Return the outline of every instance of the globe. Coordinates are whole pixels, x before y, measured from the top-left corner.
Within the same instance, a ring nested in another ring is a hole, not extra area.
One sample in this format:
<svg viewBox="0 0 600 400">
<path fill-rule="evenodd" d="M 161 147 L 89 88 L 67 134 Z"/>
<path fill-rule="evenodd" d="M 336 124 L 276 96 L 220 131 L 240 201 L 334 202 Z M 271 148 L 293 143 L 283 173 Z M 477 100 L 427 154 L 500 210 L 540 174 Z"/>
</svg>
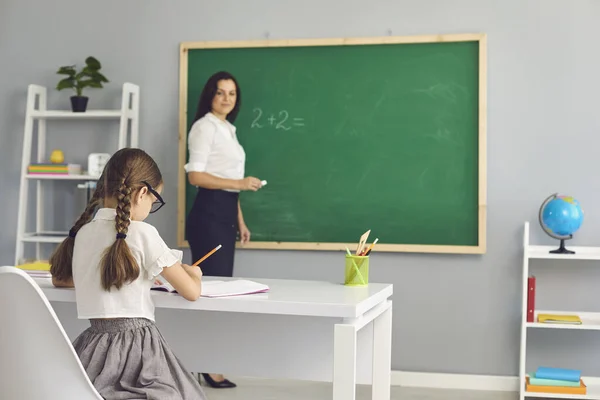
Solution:
<svg viewBox="0 0 600 400">
<path fill-rule="evenodd" d="M 565 240 L 572 239 L 573 235 L 582 225 L 584 213 L 579 203 L 574 197 L 559 195 L 556 193 L 549 196 L 542 204 L 539 211 L 539 221 L 542 228 L 546 234 L 553 238 L 560 240 L 560 245 L 558 249 L 550 251 L 550 253 L 567 254 L 574 254 L 575 252 L 565 248 Z"/>
</svg>

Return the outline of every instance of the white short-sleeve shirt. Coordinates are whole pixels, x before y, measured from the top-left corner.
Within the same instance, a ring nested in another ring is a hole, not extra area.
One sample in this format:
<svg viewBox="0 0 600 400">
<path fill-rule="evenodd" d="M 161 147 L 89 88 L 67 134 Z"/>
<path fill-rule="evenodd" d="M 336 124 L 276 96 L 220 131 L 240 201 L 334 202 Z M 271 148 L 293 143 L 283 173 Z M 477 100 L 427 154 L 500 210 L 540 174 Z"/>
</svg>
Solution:
<svg viewBox="0 0 600 400">
<path fill-rule="evenodd" d="M 243 179 L 245 171 L 245 151 L 238 141 L 235 126 L 228 121 L 223 121 L 210 112 L 193 124 L 188 135 L 189 162 L 184 166 L 185 172 L 205 172 L 221 178 L 230 179 Z"/>
<path fill-rule="evenodd" d="M 156 228 L 147 223 L 139 221 L 131 221 L 125 240 L 140 268 L 140 274 L 136 280 L 117 289 L 113 287 L 110 291 L 106 291 L 101 287 L 100 262 L 104 252 L 116 239 L 116 230 L 115 226 L 116 210 L 112 208 L 101 208 L 97 212 L 93 220 L 82 227 L 76 235 L 73 255 L 72 270 L 75 289 L 78 318 L 82 319 L 105 318 L 146 318 L 154 322 L 154 304 L 151 298 L 151 288 L 155 277 L 161 273 L 164 267 L 169 267 L 182 260 L 183 251 L 170 249 L 161 238 Z"/>
</svg>

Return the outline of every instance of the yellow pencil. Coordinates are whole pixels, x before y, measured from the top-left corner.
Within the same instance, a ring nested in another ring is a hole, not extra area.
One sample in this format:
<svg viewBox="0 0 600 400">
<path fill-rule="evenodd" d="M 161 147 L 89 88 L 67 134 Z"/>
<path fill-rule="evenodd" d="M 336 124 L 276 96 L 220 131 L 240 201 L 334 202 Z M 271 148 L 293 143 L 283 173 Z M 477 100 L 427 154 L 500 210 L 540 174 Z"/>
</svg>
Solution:
<svg viewBox="0 0 600 400">
<path fill-rule="evenodd" d="M 378 242 L 378 238 L 377 237 L 374 241 L 364 253 L 361 254 L 365 256 L 369 255 L 369 254 L 373 248 L 376 243 Z"/>
<path fill-rule="evenodd" d="M 222 245 L 218 245 L 217 247 L 212 250 L 203 257 L 194 263 L 192 266 L 197 266 L 207 258 L 210 256 L 222 247 Z"/>
</svg>

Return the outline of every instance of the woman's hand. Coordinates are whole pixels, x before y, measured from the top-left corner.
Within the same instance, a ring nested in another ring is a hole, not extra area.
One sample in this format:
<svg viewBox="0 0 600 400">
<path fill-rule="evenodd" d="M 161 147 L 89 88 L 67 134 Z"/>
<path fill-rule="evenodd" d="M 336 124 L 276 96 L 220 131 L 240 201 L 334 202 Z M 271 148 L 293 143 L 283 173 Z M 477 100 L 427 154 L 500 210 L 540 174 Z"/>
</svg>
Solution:
<svg viewBox="0 0 600 400">
<path fill-rule="evenodd" d="M 250 176 L 240 180 L 240 185 L 239 189 L 241 190 L 250 191 L 256 191 L 262 187 L 261 181 L 258 178 Z"/>
<path fill-rule="evenodd" d="M 245 223 L 244 224 L 243 222 L 239 224 L 240 240 L 241 244 L 243 245 L 251 240 L 250 239 L 251 234 Z"/>
</svg>

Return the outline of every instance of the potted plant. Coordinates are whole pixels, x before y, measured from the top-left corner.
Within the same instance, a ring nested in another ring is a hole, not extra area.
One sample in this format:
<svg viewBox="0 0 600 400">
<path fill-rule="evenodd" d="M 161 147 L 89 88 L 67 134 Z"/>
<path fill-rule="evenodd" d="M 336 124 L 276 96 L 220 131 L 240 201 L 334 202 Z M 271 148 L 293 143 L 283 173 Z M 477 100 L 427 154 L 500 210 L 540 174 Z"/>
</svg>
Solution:
<svg viewBox="0 0 600 400">
<path fill-rule="evenodd" d="M 103 88 L 103 83 L 109 83 L 108 79 L 98 71 L 102 68 L 100 62 L 95 58 L 90 56 L 85 59 L 86 66 L 83 67 L 81 71 L 77 72 L 74 65 L 68 66 L 63 66 L 58 69 L 57 74 L 67 76 L 58 82 L 56 90 L 71 89 L 75 90 L 76 94 L 70 98 L 73 112 L 85 112 L 87 107 L 88 97 L 82 95 L 83 89 L 87 87 L 96 88 Z"/>
</svg>

